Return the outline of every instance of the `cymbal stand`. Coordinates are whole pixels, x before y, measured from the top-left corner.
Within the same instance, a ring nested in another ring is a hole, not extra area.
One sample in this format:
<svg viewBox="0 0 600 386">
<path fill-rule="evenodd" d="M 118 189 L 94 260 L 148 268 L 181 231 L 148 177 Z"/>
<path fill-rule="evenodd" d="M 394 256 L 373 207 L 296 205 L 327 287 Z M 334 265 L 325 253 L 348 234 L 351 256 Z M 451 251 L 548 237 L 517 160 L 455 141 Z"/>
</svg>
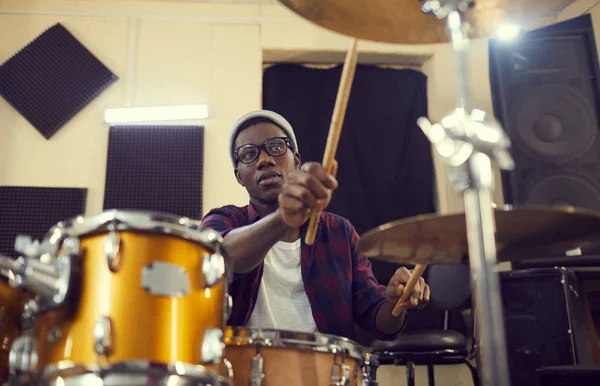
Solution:
<svg viewBox="0 0 600 386">
<path fill-rule="evenodd" d="M 483 385 L 506 386 L 510 384 L 508 369 L 503 314 L 501 306 L 501 296 L 497 274 L 494 270 L 497 262 L 492 201 L 493 180 L 492 161 L 496 162 L 501 169 L 509 170 L 515 167 L 509 151 L 510 140 L 499 124 L 480 110 L 472 109 L 468 84 L 468 39 L 466 31 L 468 27 L 462 16 L 473 4 L 473 0 L 427 0 L 423 6 L 423 11 L 432 13 L 440 19 L 446 18 L 447 30 L 455 55 L 458 108 L 443 118 L 440 123 L 432 124 L 425 118 L 419 118 L 419 125 L 448 167 L 448 177 L 463 194 L 467 230 L 469 259 L 472 281 L 475 321 L 477 325 L 478 371 Z"/>
</svg>

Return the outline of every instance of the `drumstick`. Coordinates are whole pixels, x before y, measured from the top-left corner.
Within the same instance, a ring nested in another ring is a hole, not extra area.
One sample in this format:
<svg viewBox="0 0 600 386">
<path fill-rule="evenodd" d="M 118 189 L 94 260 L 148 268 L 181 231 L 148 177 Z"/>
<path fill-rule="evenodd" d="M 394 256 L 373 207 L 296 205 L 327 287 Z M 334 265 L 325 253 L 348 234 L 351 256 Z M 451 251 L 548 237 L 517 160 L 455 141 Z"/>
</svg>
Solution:
<svg viewBox="0 0 600 386">
<path fill-rule="evenodd" d="M 333 166 L 345 115 L 348 100 L 357 62 L 357 51 L 358 39 L 353 39 L 345 61 L 338 90 L 337 96 L 323 159 L 323 170 L 330 175 L 334 174 Z M 322 209 L 311 211 L 307 233 L 305 239 L 305 243 L 309 245 L 313 244 L 315 240 L 318 223 Z"/>
<path fill-rule="evenodd" d="M 419 280 L 427 266 L 426 264 L 417 264 L 411 274 L 410 278 L 406 284 L 402 294 L 398 300 L 391 314 L 396 317 L 400 314 L 401 309 L 400 305 L 406 301 L 410 296 L 416 284 Z"/>
</svg>

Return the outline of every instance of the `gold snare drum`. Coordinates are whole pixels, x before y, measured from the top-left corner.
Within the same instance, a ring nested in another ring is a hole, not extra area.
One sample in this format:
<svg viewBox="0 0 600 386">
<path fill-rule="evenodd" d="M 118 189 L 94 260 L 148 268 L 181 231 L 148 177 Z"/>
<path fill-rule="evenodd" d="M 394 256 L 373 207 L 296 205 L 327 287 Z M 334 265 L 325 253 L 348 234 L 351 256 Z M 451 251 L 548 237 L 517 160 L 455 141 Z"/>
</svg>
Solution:
<svg viewBox="0 0 600 386">
<path fill-rule="evenodd" d="M 46 235 L 46 243 L 57 245 L 58 258 L 69 257 L 70 277 L 64 301 L 41 312 L 36 318 L 33 331 L 37 357 L 37 374 L 43 384 L 55 384 L 57 380 L 97 385 L 120 384 L 156 385 L 186 384 L 205 385 L 228 384 L 229 373 L 222 360 L 224 325 L 229 304 L 227 289 L 229 268 L 220 252 L 221 237 L 213 230 L 202 228 L 193 230 L 189 219 L 159 213 L 108 211 L 95 216 L 79 217 L 58 224 Z M 66 244 L 71 252 L 64 253 Z"/>
<path fill-rule="evenodd" d="M 293 386 L 310 385 L 319 386 L 342 385 L 358 386 L 362 384 L 364 377 L 362 369 L 363 359 L 363 349 L 359 344 L 345 338 L 316 333 L 303 333 L 278 330 L 256 329 L 241 327 L 226 327 L 225 332 L 225 357 L 232 363 L 235 386 L 253 385 L 262 380 L 261 386 Z"/>
</svg>

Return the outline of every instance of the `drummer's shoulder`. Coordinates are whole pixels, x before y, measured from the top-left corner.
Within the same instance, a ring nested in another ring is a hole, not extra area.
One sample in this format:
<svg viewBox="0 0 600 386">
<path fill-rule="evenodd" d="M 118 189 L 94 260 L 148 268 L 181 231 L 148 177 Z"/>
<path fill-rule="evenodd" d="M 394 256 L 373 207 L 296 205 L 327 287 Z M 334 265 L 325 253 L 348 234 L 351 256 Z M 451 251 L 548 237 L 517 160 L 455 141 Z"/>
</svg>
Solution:
<svg viewBox="0 0 600 386">
<path fill-rule="evenodd" d="M 327 228 L 332 229 L 339 229 L 351 234 L 356 233 L 355 229 L 352 223 L 346 218 L 340 215 L 331 212 L 323 211 L 321 217 L 321 222 L 325 224 Z"/>
<path fill-rule="evenodd" d="M 242 206 L 230 205 L 213 208 L 204 215 L 201 222 L 205 224 L 214 221 L 222 221 L 228 219 L 238 221 L 245 221 L 248 217 L 248 205 Z"/>
</svg>

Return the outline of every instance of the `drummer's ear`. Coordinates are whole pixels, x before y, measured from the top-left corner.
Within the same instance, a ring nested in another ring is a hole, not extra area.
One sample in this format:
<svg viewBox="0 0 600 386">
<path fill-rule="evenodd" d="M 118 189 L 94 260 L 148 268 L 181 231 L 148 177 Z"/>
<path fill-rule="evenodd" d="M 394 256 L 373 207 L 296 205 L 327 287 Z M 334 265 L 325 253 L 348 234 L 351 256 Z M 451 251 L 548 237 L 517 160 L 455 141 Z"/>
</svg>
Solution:
<svg viewBox="0 0 600 386">
<path fill-rule="evenodd" d="M 241 175 L 237 168 L 237 166 L 234 170 L 234 174 L 238 183 L 242 186 L 244 186 L 243 181 L 242 183 Z"/>
<path fill-rule="evenodd" d="M 299 153 L 294 153 L 295 167 L 296 170 L 300 169 L 301 164 L 301 157 Z"/>
</svg>

